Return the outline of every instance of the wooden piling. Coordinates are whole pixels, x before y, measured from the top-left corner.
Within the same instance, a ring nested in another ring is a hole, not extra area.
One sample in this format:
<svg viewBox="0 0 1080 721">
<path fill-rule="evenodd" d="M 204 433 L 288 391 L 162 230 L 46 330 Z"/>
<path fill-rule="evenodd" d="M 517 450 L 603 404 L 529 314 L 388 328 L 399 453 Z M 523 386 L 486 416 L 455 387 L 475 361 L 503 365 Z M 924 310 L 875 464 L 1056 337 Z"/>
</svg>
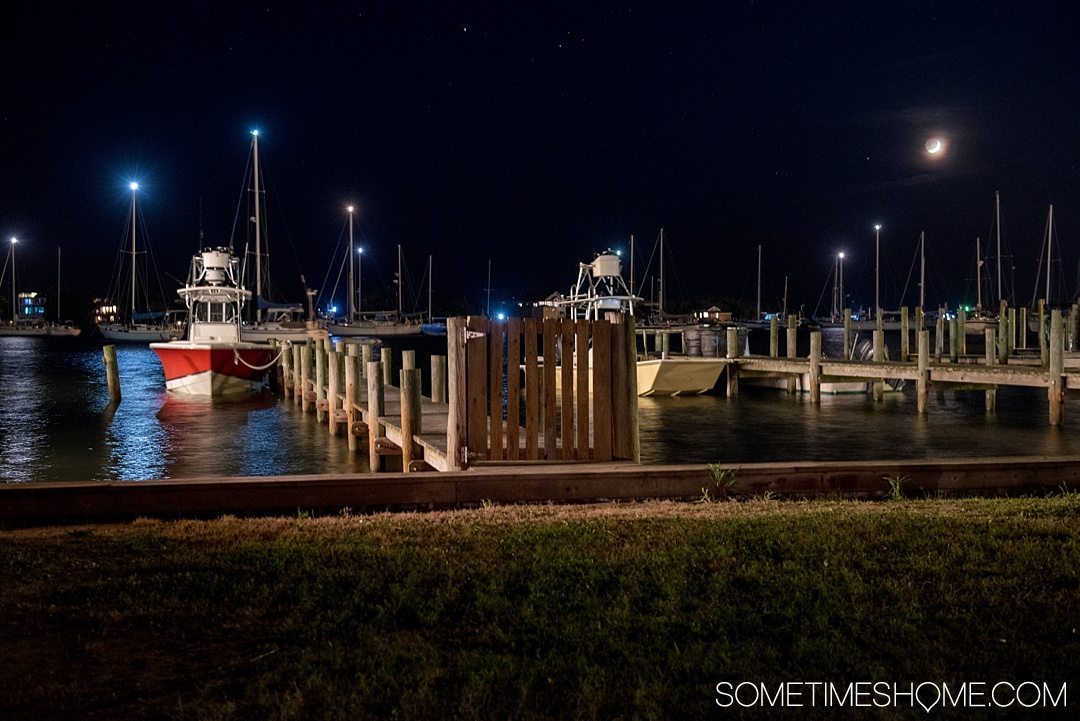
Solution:
<svg viewBox="0 0 1080 721">
<path fill-rule="evenodd" d="M 956 320 L 958 355 L 962 356 L 966 356 L 967 352 L 966 345 L 966 311 L 962 308 L 957 311 Z"/>
<path fill-rule="evenodd" d="M 310 412 L 312 401 L 312 397 L 309 393 L 309 385 L 312 374 L 312 347 L 313 343 L 310 340 L 301 346 L 301 377 L 302 399 L 301 408 L 304 413 Z"/>
<path fill-rule="evenodd" d="M 464 318 L 454 317 L 447 319 L 447 342 L 448 346 L 447 367 L 448 394 L 447 449 L 448 470 L 463 470 L 467 465 L 467 402 L 465 351 L 465 342 L 466 322 Z"/>
<path fill-rule="evenodd" d="M 378 451 L 378 440 L 384 436 L 385 432 L 384 427 L 379 423 L 384 407 L 384 396 L 383 375 L 380 362 L 369 362 L 366 369 L 367 381 L 367 399 L 368 411 L 366 420 L 368 425 L 369 445 L 369 465 L 371 471 L 376 472 L 381 471 L 381 463 Z"/>
<path fill-rule="evenodd" d="M 908 362 L 910 358 L 910 328 L 909 309 L 904 305 L 900 310 L 901 335 L 900 358 L 900 362 Z"/>
<path fill-rule="evenodd" d="M 370 343 L 365 343 L 361 345 L 361 366 L 362 375 L 366 374 L 367 364 L 374 361 L 374 346 Z"/>
<path fill-rule="evenodd" d="M 402 350 L 402 369 L 416 369 L 416 350 Z"/>
<path fill-rule="evenodd" d="M 1023 350 L 1027 349 L 1028 322 L 1027 318 L 1028 310 L 1026 307 L 1021 307 L 1019 322 L 1017 329 L 1018 347 Z"/>
<path fill-rule="evenodd" d="M 794 360 L 797 356 L 797 319 L 795 315 L 788 315 L 788 322 L 786 340 L 786 357 Z M 788 394 L 792 394 L 796 393 L 797 389 L 798 378 L 797 374 L 788 374 L 787 379 L 787 390 Z"/>
<path fill-rule="evenodd" d="M 770 350 L 769 355 L 774 358 L 778 357 L 778 333 L 779 329 L 777 316 L 773 315 L 770 319 Z"/>
<path fill-rule="evenodd" d="M 283 397 L 286 401 L 292 397 L 293 389 L 292 358 L 292 348 L 291 343 L 287 343 L 282 347 L 280 369 L 281 367 L 281 385 Z"/>
<path fill-rule="evenodd" d="M 338 349 L 334 347 L 327 355 L 328 367 L 327 378 L 328 382 L 327 399 L 327 408 L 328 430 L 331 435 L 337 435 L 339 422 L 337 411 L 339 407 L 340 380 L 341 354 Z"/>
<path fill-rule="evenodd" d="M 108 390 L 111 404 L 116 404 L 121 401 L 121 389 L 119 375 L 118 364 L 115 345 L 110 344 L 103 346 L 103 357 L 106 373 Z"/>
<path fill-rule="evenodd" d="M 1048 353 L 1049 357 L 1048 380 L 1049 425 L 1054 426 L 1060 426 L 1063 418 L 1065 392 L 1064 391 L 1064 332 L 1062 315 L 1060 309 L 1053 309 L 1050 318 L 1050 335 Z"/>
<path fill-rule="evenodd" d="M 852 336 L 851 319 L 852 313 L 850 308 L 843 308 L 843 346 L 844 360 L 850 360 L 852 356 Z"/>
<path fill-rule="evenodd" d="M 344 402 L 343 407 L 345 411 L 347 444 L 350 451 L 355 453 L 358 445 L 356 429 L 356 424 L 359 418 L 356 408 L 359 401 L 359 364 L 358 349 L 355 344 L 348 344 L 346 351 L 345 360 Z"/>
<path fill-rule="evenodd" d="M 944 330 L 945 332 L 944 310 L 939 306 L 935 329 L 936 333 L 935 338 L 935 362 L 940 363 L 944 352 Z"/>
<path fill-rule="evenodd" d="M 809 371 L 810 399 L 811 403 L 820 403 L 820 378 L 821 346 L 822 336 L 821 331 L 812 331 L 810 338 Z"/>
<path fill-rule="evenodd" d="M 325 388 L 327 380 L 327 355 L 325 345 L 322 341 L 315 342 L 316 366 L 316 379 L 315 383 L 316 405 L 316 414 L 318 422 L 324 422 L 325 418 L 325 412 L 326 392 Z"/>
<path fill-rule="evenodd" d="M 917 331 L 918 358 L 917 385 L 917 410 L 919 414 L 926 414 L 929 389 L 929 330 L 924 328 Z"/>
<path fill-rule="evenodd" d="M 873 332 L 873 359 L 875 363 L 885 363 L 885 352 L 884 333 L 883 329 L 878 329 Z M 882 402 L 884 398 L 884 380 L 880 379 L 873 382 L 872 387 L 872 394 L 874 402 Z"/>
<path fill-rule="evenodd" d="M 403 368 L 400 372 L 401 407 L 402 463 L 404 472 L 410 472 L 410 466 L 414 460 L 419 460 L 421 448 L 415 443 L 415 436 L 422 433 L 421 388 L 421 370 L 416 368 Z"/>
<path fill-rule="evenodd" d="M 952 363 L 958 362 L 959 350 L 959 342 L 958 333 L 959 323 L 958 318 L 955 316 L 949 320 L 949 356 Z"/>
<path fill-rule="evenodd" d="M 996 363 L 995 352 L 998 342 L 997 332 L 995 328 L 989 327 L 984 329 L 985 347 L 985 362 L 987 366 L 992 366 Z M 995 412 L 996 408 L 996 395 L 997 387 L 985 389 L 985 410 L 989 413 Z"/>
<path fill-rule="evenodd" d="M 380 369 L 383 376 L 382 381 L 383 386 L 393 385 L 392 361 L 393 353 L 391 348 L 383 346 L 380 350 L 381 365 Z"/>
<path fill-rule="evenodd" d="M 432 355 L 431 360 L 431 399 L 433 403 L 440 404 L 446 403 L 447 356 L 439 355 Z"/>
</svg>

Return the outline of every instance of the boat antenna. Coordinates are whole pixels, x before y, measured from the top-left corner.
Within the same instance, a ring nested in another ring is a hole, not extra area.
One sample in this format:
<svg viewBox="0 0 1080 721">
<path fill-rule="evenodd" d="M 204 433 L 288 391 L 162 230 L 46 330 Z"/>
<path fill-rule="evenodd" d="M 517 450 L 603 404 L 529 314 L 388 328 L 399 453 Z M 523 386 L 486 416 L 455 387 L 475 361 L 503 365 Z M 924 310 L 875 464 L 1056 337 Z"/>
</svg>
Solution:
<svg viewBox="0 0 1080 721">
<path fill-rule="evenodd" d="M 486 301 L 486 307 L 485 316 L 490 318 L 490 312 L 491 282 L 491 276 L 492 262 L 490 258 L 488 260 L 488 269 L 486 293 L 487 300 Z"/>
</svg>

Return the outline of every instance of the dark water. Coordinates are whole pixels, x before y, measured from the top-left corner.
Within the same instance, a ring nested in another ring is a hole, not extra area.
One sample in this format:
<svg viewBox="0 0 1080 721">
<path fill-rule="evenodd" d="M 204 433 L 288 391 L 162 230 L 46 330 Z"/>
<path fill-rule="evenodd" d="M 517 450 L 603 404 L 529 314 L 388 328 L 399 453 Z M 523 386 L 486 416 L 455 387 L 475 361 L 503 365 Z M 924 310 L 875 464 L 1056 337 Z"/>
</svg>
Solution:
<svg viewBox="0 0 1080 721">
<path fill-rule="evenodd" d="M 99 342 L 88 339 L 0 338 L 0 481 L 34 481 L 261 475 L 367 471 L 365 461 L 349 453 L 344 437 L 330 437 L 323 424 L 273 395 L 242 401 L 199 401 L 166 394 L 158 360 L 146 346 L 117 346 L 123 397 L 118 407 L 110 408 Z M 639 399 L 642 455 L 645 462 L 732 462 L 986 456 L 991 455 L 1080 455 L 1080 401 L 1068 400 L 1063 428 L 1048 428 L 1045 392 L 1037 389 L 1000 389 L 995 414 L 985 414 L 982 392 L 931 394 L 929 415 L 917 415 L 913 386 L 877 405 L 863 396 L 823 396 L 821 405 L 810 404 L 804 396 L 744 388 L 737 400 L 714 396 Z M 429 338 L 394 342 L 417 350 L 418 364 L 423 369 L 440 342 Z M 824 350 L 839 357 L 842 335 L 826 331 Z M 767 333 L 750 336 L 753 352 L 768 352 Z M 800 336 L 800 354 L 807 340 Z"/>
</svg>

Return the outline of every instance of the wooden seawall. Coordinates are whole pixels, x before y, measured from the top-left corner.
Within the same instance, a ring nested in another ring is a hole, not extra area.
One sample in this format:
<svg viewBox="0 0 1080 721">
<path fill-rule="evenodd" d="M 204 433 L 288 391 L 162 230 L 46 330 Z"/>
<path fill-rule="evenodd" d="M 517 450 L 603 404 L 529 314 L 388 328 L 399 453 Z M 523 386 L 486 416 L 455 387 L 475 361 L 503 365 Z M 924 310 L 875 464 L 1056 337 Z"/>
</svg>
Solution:
<svg viewBox="0 0 1080 721">
<path fill-rule="evenodd" d="M 944 494 L 1050 491 L 1080 488 L 1080 457 L 1065 457 L 737 464 L 725 465 L 732 481 L 728 488 L 718 488 L 706 464 L 641 466 L 633 463 L 560 464 L 483 466 L 464 471 L 435 474 L 372 474 L 231 478 L 199 478 L 151 481 L 20 484 L 0 485 L 0 524 L 27 525 L 59 521 L 76 523 L 140 517 L 210 517 L 223 514 L 295 514 L 299 511 L 328 512 L 475 506 L 490 502 L 585 502 L 645 499 L 700 500 L 708 488 L 713 499 L 721 495 L 809 497 L 831 496 L 883 498 L 895 488 L 914 498 Z"/>
</svg>

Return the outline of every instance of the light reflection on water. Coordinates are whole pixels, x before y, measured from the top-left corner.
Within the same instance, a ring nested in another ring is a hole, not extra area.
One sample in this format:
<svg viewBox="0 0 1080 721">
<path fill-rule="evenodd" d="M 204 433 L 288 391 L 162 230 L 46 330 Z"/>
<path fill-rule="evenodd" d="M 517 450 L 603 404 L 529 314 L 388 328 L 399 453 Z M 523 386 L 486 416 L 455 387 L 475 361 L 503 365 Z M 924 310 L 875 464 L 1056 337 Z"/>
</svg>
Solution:
<svg viewBox="0 0 1080 721">
<path fill-rule="evenodd" d="M 0 338 L 0 481 L 108 480 L 366 472 L 363 454 L 350 455 L 345 437 L 331 437 L 313 414 L 303 414 L 291 403 L 269 394 L 241 401 L 208 401 L 166 394 L 159 362 L 147 346 L 117 346 L 123 400 L 110 408 L 99 341 L 91 339 Z M 1038 389 L 1000 389 L 996 414 L 985 414 L 982 392 L 931 394 L 929 416 L 918 416 L 913 386 L 876 404 L 864 396 L 823 396 L 821 405 L 810 404 L 805 396 L 744 388 L 737 400 L 718 396 L 639 399 L 642 459 L 651 463 L 885 459 L 1022 455 L 1080 455 L 1080 400 L 1067 400 L 1064 428 L 1048 428 L 1045 391 Z M 419 368 L 428 368 L 427 355 L 446 341 L 414 341 Z M 836 358 L 843 335 L 827 331 L 823 347 Z M 768 336 L 751 335 L 752 349 L 768 352 Z M 800 354 L 805 354 L 806 334 L 800 334 Z"/>
</svg>

